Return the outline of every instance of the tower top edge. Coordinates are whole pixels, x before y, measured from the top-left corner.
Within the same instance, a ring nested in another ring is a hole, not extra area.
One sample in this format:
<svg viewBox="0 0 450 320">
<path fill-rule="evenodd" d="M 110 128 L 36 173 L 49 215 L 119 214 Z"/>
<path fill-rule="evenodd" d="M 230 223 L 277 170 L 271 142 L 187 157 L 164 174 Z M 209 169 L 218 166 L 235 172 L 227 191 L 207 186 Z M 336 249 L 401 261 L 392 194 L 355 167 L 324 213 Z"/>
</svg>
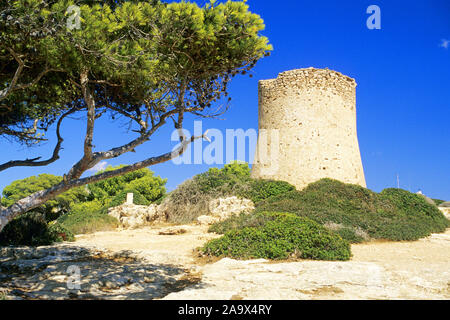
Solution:
<svg viewBox="0 0 450 320">
<path fill-rule="evenodd" d="M 282 72 L 278 74 L 277 78 L 273 79 L 261 80 L 259 82 L 260 85 L 266 85 L 285 80 L 291 81 L 293 80 L 300 81 L 310 79 L 326 79 L 330 81 L 336 80 L 337 81 L 345 81 L 346 84 L 352 87 L 356 87 L 357 85 L 356 80 L 337 71 L 326 68 L 324 69 L 311 67 L 307 68 L 294 69 L 287 71 Z"/>
</svg>

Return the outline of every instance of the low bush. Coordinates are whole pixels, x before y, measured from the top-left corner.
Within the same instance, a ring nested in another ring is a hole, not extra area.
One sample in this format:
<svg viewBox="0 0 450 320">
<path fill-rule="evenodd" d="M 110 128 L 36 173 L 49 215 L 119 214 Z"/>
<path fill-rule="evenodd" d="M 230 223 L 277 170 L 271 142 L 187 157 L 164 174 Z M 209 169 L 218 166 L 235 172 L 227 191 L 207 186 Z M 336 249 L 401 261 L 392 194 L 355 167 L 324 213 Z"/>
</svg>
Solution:
<svg viewBox="0 0 450 320">
<path fill-rule="evenodd" d="M 342 225 L 342 229 L 337 231 L 343 238 L 353 242 L 361 241 L 359 234 L 363 233 L 372 238 L 394 240 L 416 240 L 429 235 L 434 232 L 443 232 L 450 224 L 436 206 L 430 204 L 421 196 L 399 189 L 387 189 L 378 194 L 360 186 L 347 184 L 331 179 L 323 179 L 310 185 L 302 191 L 293 191 L 272 197 L 258 204 L 255 212 L 274 211 L 280 211 L 294 213 L 299 216 L 306 217 L 322 224 L 332 223 Z"/>
<path fill-rule="evenodd" d="M 268 180 L 257 179 L 249 181 L 250 188 L 246 189 L 242 188 L 239 194 L 242 197 L 250 199 L 256 204 L 273 196 L 279 195 L 295 190 L 295 187 L 288 183 L 283 181 L 276 181 Z"/>
<path fill-rule="evenodd" d="M 216 256 L 226 256 L 239 259 L 263 258 L 276 260 L 281 259 L 296 258 L 322 260 L 349 260 L 351 256 L 349 243 L 336 234 L 310 219 L 286 213 L 265 213 L 257 213 L 258 218 L 254 220 L 258 226 L 252 227 L 244 227 L 229 231 L 222 237 L 208 242 L 201 250 L 204 254 Z"/>
<path fill-rule="evenodd" d="M 261 212 L 257 212 L 249 214 L 242 213 L 239 215 L 235 215 L 223 221 L 215 223 L 209 227 L 208 232 L 213 232 L 219 234 L 224 234 L 232 230 L 236 230 L 241 229 L 247 227 L 259 227 L 264 225 L 270 218 L 269 216 Z M 368 235 L 362 230 L 357 228 L 347 227 L 340 224 L 332 223 L 325 223 L 324 225 L 327 229 L 332 231 L 339 235 L 344 239 L 352 243 L 359 243 L 363 242 L 368 239 Z"/>
<path fill-rule="evenodd" d="M 342 238 L 350 242 L 351 243 L 361 243 L 368 240 L 369 239 L 367 233 L 362 230 L 358 228 L 354 228 L 346 226 L 342 227 L 335 230 L 329 229 L 331 230 L 338 234 Z"/>
<path fill-rule="evenodd" d="M 242 213 L 239 215 L 235 215 L 223 221 L 214 224 L 210 227 L 208 231 L 220 234 L 224 234 L 232 230 L 236 230 L 248 227 L 254 227 L 258 228 L 266 224 L 267 221 L 272 220 L 272 216 L 259 212 L 257 213 L 248 214 Z"/>
<path fill-rule="evenodd" d="M 73 234 L 68 230 L 62 226 L 50 225 L 46 222 L 45 216 L 41 213 L 37 212 L 29 212 L 14 219 L 9 223 L 5 227 L 0 234 L 0 245 L 3 246 L 12 245 L 16 246 L 20 245 L 35 246 L 49 245 L 55 242 L 70 241 L 74 240 Z"/>
<path fill-rule="evenodd" d="M 52 240 L 52 244 L 53 242 L 74 241 L 75 239 L 74 234 L 69 230 L 63 226 L 52 221 L 49 225 L 49 232 Z"/>
<path fill-rule="evenodd" d="M 113 230 L 118 227 L 118 220 L 108 215 L 107 212 L 107 208 L 99 201 L 91 201 L 74 205 L 71 212 L 62 216 L 56 221 L 56 225 L 63 227 L 74 234 L 83 234 L 101 231 L 108 231 Z"/>
<path fill-rule="evenodd" d="M 120 222 L 115 218 L 107 214 L 109 208 L 120 206 L 126 202 L 127 193 L 134 193 L 133 202 L 137 205 L 148 205 L 151 203 L 148 199 L 135 189 L 126 189 L 121 191 L 115 196 L 111 200 L 105 199 L 96 200 L 80 203 L 73 205 L 71 211 L 57 219 L 56 226 L 61 226 L 68 230 L 74 234 L 85 234 L 103 231 L 108 231 L 116 229 Z"/>
<path fill-rule="evenodd" d="M 258 180 L 250 178 L 250 169 L 247 163 L 234 162 L 224 166 L 222 169 L 214 168 L 209 169 L 207 172 L 197 175 L 181 184 L 177 189 L 173 191 L 164 199 L 163 204 L 166 208 L 167 216 L 168 220 L 173 223 L 190 223 L 200 216 L 209 214 L 209 201 L 222 197 L 227 197 L 236 196 L 240 198 L 246 198 L 251 200 L 255 203 L 265 200 L 271 197 L 291 191 L 296 188 L 286 182 L 265 180 Z"/>
</svg>

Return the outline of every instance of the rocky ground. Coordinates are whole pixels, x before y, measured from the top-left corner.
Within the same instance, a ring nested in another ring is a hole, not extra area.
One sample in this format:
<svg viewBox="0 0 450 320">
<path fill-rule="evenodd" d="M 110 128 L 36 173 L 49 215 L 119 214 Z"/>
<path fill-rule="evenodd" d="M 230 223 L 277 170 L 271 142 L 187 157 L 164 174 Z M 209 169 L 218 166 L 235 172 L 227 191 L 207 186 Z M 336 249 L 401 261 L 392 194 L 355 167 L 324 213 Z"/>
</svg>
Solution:
<svg viewBox="0 0 450 320">
<path fill-rule="evenodd" d="M 230 259 L 210 260 L 200 257 L 195 249 L 218 235 L 207 233 L 207 226 L 193 225 L 177 227 L 162 226 L 78 236 L 76 242 L 37 248 L 0 248 L 0 299 L 310 299 L 450 299 L 450 228 L 445 234 L 437 234 L 416 242 L 374 242 L 352 246 L 353 258 L 347 262 L 308 261 L 282 262 L 270 262 L 265 260 L 239 261 Z M 76 286 L 79 270 L 80 288 Z"/>
</svg>

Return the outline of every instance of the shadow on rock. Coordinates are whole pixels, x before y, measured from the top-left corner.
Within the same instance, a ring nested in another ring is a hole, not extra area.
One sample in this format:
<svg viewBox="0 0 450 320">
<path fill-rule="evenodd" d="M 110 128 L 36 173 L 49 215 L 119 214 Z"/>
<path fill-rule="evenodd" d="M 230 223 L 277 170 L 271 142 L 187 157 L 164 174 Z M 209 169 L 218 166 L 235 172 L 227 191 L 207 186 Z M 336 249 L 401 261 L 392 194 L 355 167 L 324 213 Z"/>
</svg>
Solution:
<svg viewBox="0 0 450 320">
<path fill-rule="evenodd" d="M 0 290 L 9 299 L 121 299 L 148 300 L 161 298 L 173 292 L 181 291 L 188 287 L 194 286 L 198 287 L 201 279 L 198 275 L 192 274 L 187 270 L 177 266 L 165 264 L 150 264 L 136 257 L 132 251 L 124 251 L 117 253 L 68 245 L 51 246 L 34 248 L 26 247 L 6 247 L 0 248 Z"/>
</svg>

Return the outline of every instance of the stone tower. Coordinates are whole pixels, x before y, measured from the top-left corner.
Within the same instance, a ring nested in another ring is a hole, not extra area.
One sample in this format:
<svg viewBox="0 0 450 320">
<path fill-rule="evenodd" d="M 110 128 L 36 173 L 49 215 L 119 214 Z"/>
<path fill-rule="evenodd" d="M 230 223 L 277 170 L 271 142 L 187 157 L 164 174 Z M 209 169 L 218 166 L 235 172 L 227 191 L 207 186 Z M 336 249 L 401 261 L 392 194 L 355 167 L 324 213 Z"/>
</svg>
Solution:
<svg viewBox="0 0 450 320">
<path fill-rule="evenodd" d="M 327 69 L 307 68 L 283 72 L 275 79 L 259 81 L 259 135 L 255 161 L 252 171 L 252 177 L 287 181 L 301 190 L 311 183 L 324 178 L 332 178 L 347 183 L 357 184 L 366 187 L 366 185 L 357 136 L 356 113 L 356 84 L 355 80 L 338 72 Z"/>
</svg>

